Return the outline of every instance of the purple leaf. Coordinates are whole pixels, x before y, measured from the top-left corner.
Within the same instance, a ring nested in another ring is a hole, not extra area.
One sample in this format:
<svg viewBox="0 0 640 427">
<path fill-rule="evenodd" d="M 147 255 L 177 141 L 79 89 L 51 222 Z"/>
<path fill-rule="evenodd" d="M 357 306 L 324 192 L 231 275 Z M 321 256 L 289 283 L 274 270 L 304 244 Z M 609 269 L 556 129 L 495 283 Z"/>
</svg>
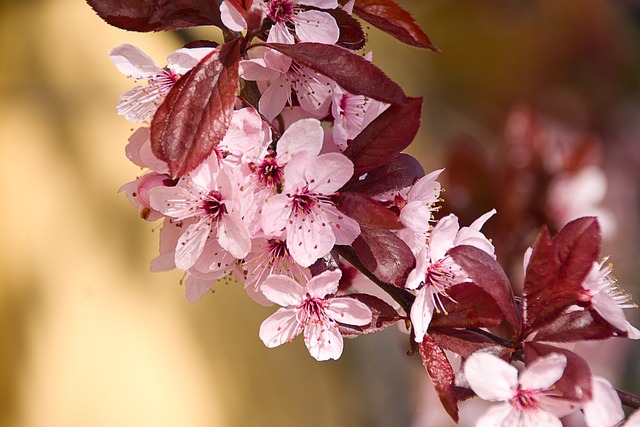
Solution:
<svg viewBox="0 0 640 427">
<path fill-rule="evenodd" d="M 567 359 L 567 365 L 562 377 L 553 387 L 554 393 L 566 400 L 579 404 L 590 400 L 592 396 L 592 374 L 586 361 L 575 353 L 565 349 L 535 342 L 525 343 L 525 364 L 530 364 L 537 359 L 552 353 L 559 353 L 565 355 Z"/>
<path fill-rule="evenodd" d="M 416 135 L 420 126 L 421 116 L 422 98 L 409 98 L 404 106 L 392 105 L 365 128 L 354 140 L 350 142 L 343 154 L 350 158 L 354 164 L 354 176 L 358 177 L 363 174 L 386 164 L 396 156 L 412 142 Z"/>
<path fill-rule="evenodd" d="M 87 0 L 88 3 L 101 18 L 111 25 L 126 30 L 144 32 L 181 29 L 204 25 L 222 26 L 217 2 L 210 0 Z"/>
<path fill-rule="evenodd" d="M 344 324 L 339 324 L 339 332 L 345 337 L 350 338 L 354 338 L 360 335 L 374 333 L 385 329 L 402 318 L 395 309 L 387 303 L 379 298 L 368 294 L 350 294 L 348 295 L 340 295 L 340 297 L 346 297 L 355 299 L 363 303 L 369 307 L 373 316 L 372 321 L 369 325 L 361 326 L 348 325 Z"/>
<path fill-rule="evenodd" d="M 361 235 L 353 242 L 352 246 L 358 258 L 365 268 L 374 274 L 374 276 L 383 282 L 397 286 L 402 287 L 408 274 L 415 266 L 415 259 L 409 247 L 391 231 L 379 228 L 361 225 Z"/>
<path fill-rule="evenodd" d="M 601 240 L 599 227 L 594 218 L 581 218 L 570 223 L 562 229 L 552 242 L 547 229 L 543 230 L 534 247 L 525 277 L 523 296 L 523 309 L 525 324 L 525 336 L 551 322 L 563 313 L 568 307 L 577 303 L 579 298 L 583 293 L 582 283 L 596 260 L 600 250 Z"/>
<path fill-rule="evenodd" d="M 429 335 L 425 335 L 422 342 L 419 345 L 419 351 L 424 366 L 431 380 L 443 406 L 452 419 L 457 423 L 459 418 L 458 409 L 458 401 L 454 391 L 455 385 L 455 374 L 451 365 L 444 352 Z"/>
<path fill-rule="evenodd" d="M 400 229 L 404 227 L 399 220 L 398 216 L 386 207 L 380 202 L 370 197 L 363 194 L 351 192 L 341 192 L 333 198 L 336 206 L 342 213 L 357 221 L 359 224 L 388 229 Z"/>
<path fill-rule="evenodd" d="M 416 47 L 429 49 L 438 52 L 438 48 L 432 44 L 429 38 L 423 31 L 409 12 L 405 10 L 393 0 L 356 0 L 353 11 L 357 15 L 363 19 L 399 40 L 405 43 Z"/>
<path fill-rule="evenodd" d="M 357 176 L 342 189 L 360 193 L 373 196 L 406 188 L 412 185 L 425 174 L 420 162 L 408 154 L 400 153 L 389 162 L 367 173 L 366 177 L 362 180 L 358 180 Z"/>
<path fill-rule="evenodd" d="M 171 176 L 176 177 L 185 175 L 208 157 L 227 131 L 233 111 L 239 79 L 238 70 L 240 39 L 236 39 L 214 50 L 178 81 L 158 109 L 151 123 L 151 143 L 154 154 L 169 165 Z"/>
<path fill-rule="evenodd" d="M 340 34 L 336 45 L 352 50 L 360 50 L 365 46 L 366 40 L 365 34 L 359 21 L 340 8 L 329 10 L 324 10 L 334 18 L 339 28 Z"/>
<path fill-rule="evenodd" d="M 430 330 L 429 335 L 440 347 L 453 352 L 467 358 L 476 351 L 481 350 L 491 353 L 506 360 L 508 360 L 513 350 L 509 348 L 500 345 L 486 336 L 472 331 L 456 329 L 442 328 L 437 330 Z"/>
<path fill-rule="evenodd" d="M 458 265 L 460 265 L 473 281 L 473 283 L 493 298 L 501 309 L 507 321 L 518 331 L 520 330 L 520 320 L 515 303 L 513 291 L 509 281 L 503 270 L 495 259 L 485 252 L 475 247 L 466 245 L 463 245 L 452 248 L 448 253 Z"/>
<path fill-rule="evenodd" d="M 472 284 L 461 284 L 450 288 L 446 293 L 453 301 L 446 298 L 441 298 L 446 312 L 435 313 L 431 322 L 429 328 L 468 328 L 497 326 L 501 321 L 503 317 L 503 313 L 500 307 L 494 299 L 487 293 L 477 286 Z"/>
<path fill-rule="evenodd" d="M 401 87 L 390 79 L 386 74 L 368 60 L 359 55 L 339 46 L 316 43 L 299 43 L 293 44 L 261 43 L 253 46 L 266 46 L 281 52 L 291 58 L 296 62 L 332 79 L 345 90 L 351 93 L 362 95 L 381 101 L 403 106 L 408 100 Z"/>
<path fill-rule="evenodd" d="M 588 310 L 581 310 L 563 314 L 551 323 L 543 326 L 539 329 L 533 339 L 534 341 L 555 342 L 576 342 L 588 340 L 601 340 L 616 337 L 626 337 L 628 333 L 616 329 L 597 314 Z"/>
</svg>

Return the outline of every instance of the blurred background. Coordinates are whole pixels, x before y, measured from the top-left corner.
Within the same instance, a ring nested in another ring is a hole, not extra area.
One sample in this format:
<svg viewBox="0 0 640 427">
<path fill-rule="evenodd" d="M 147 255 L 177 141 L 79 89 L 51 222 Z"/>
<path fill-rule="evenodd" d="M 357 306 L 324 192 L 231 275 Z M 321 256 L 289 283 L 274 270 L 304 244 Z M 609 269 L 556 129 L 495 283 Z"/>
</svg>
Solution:
<svg viewBox="0 0 640 427">
<path fill-rule="evenodd" d="M 115 70 L 108 57 L 109 50 L 120 43 L 135 43 L 161 64 L 182 42 L 176 34 L 135 34 L 109 27 L 81 0 L 0 0 L 0 347 L 0 426 L 40 427 L 111 426 L 450 426 L 417 356 L 407 357 L 407 337 L 394 328 L 347 342 L 340 361 L 317 363 L 308 355 L 301 340 L 269 351 L 257 338 L 259 325 L 274 310 L 255 305 L 238 285 L 221 286 L 194 306 L 185 303 L 179 273 L 150 274 L 148 264 L 157 254 L 158 224 L 146 223 L 117 189 L 141 172 L 124 157 L 124 148 L 133 126 L 114 112 L 118 97 L 134 84 Z M 425 96 L 422 132 L 409 151 L 423 162 L 426 171 L 445 167 L 445 212 L 456 212 L 464 225 L 495 206 L 499 213 L 485 227 L 517 289 L 523 250 L 532 243 L 543 222 L 555 231 L 574 216 L 599 214 L 606 237 L 603 255 L 610 255 L 620 284 L 630 293 L 640 293 L 638 274 L 640 185 L 640 2 L 632 0 L 402 0 L 442 52 L 437 54 L 407 47 L 372 28 L 367 29 L 375 62 L 413 96 Z M 585 345 L 581 351 L 593 362 L 592 369 L 623 388 L 640 395 L 639 346 L 620 341 Z M 462 404 L 462 426 L 474 420 L 474 403 Z M 202 29 L 188 36 L 219 38 L 213 29 Z M 632 323 L 639 324 L 637 312 L 626 312 Z"/>
</svg>

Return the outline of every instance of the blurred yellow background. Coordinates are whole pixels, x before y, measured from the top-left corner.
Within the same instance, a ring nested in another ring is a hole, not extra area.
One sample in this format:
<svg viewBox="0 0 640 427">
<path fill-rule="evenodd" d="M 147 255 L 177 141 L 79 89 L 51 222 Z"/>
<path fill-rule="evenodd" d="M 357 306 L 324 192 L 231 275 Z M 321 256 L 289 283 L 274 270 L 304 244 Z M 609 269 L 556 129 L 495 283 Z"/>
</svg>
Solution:
<svg viewBox="0 0 640 427">
<path fill-rule="evenodd" d="M 108 58 L 108 50 L 121 43 L 135 43 L 162 65 L 170 52 L 182 45 L 173 34 L 135 34 L 109 27 L 81 0 L 0 0 L 0 426 L 19 427 L 272 426 L 439 426 L 449 425 L 435 397 L 424 391 L 429 382 L 417 358 L 406 358 L 406 338 L 395 329 L 346 343 L 342 359 L 318 364 L 308 355 L 301 340 L 273 350 L 266 349 L 257 336 L 259 325 L 273 310 L 252 303 L 239 286 L 221 286 L 194 306 L 185 303 L 178 273 L 150 274 L 148 264 L 157 254 L 157 225 L 141 221 L 118 188 L 141 172 L 124 157 L 124 148 L 133 126 L 114 113 L 118 96 L 134 84 L 119 74 Z M 596 0 L 476 0 L 407 0 L 399 2 L 415 14 L 442 53 L 434 54 L 403 46 L 372 28 L 368 31 L 375 62 L 414 96 L 425 96 L 423 131 L 412 150 L 428 170 L 439 168 L 449 140 L 460 133 L 471 133 L 490 146 L 500 139 L 506 115 L 515 104 L 525 103 L 577 126 L 600 132 L 606 144 L 604 166 L 611 174 L 611 204 L 628 233 L 609 245 L 613 261 L 622 265 L 615 273 L 629 291 L 637 287 L 639 151 L 639 57 L 637 3 Z M 606 357 L 621 362 L 604 367 L 613 375 L 624 362 L 629 366 L 627 388 L 632 389 L 639 372 L 619 354 Z M 202 37 L 216 37 L 214 30 L 198 30 Z"/>
</svg>

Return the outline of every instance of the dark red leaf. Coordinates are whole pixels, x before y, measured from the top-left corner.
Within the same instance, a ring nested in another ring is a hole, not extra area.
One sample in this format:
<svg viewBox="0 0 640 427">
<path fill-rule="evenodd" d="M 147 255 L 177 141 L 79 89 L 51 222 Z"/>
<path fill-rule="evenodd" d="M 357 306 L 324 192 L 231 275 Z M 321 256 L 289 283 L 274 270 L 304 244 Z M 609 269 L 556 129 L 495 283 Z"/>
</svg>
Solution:
<svg viewBox="0 0 640 427">
<path fill-rule="evenodd" d="M 357 15 L 366 21 L 403 42 L 416 47 L 429 49 L 437 52 L 440 50 L 433 45 L 429 38 L 420 27 L 410 13 L 405 10 L 393 0 L 356 0 L 353 11 Z"/>
<path fill-rule="evenodd" d="M 362 180 L 358 180 L 357 176 L 343 188 L 347 190 L 373 196 L 406 188 L 412 185 L 425 174 L 420 162 L 408 154 L 401 153 L 387 163 L 367 173 L 366 177 Z"/>
<path fill-rule="evenodd" d="M 336 44 L 350 50 L 360 50 L 365 46 L 366 40 L 366 36 L 359 21 L 340 8 L 324 11 L 328 13 L 335 19 L 340 31 L 339 39 Z"/>
<path fill-rule="evenodd" d="M 476 351 L 481 350 L 491 353 L 508 361 L 513 350 L 498 344 L 494 341 L 484 335 L 472 331 L 456 329 L 441 328 L 429 331 L 429 335 L 440 347 L 458 354 L 465 358 L 467 358 Z"/>
<path fill-rule="evenodd" d="M 553 386 L 554 393 L 562 397 L 562 399 L 578 404 L 590 400 L 592 396 L 592 374 L 586 361 L 575 353 L 565 349 L 535 342 L 525 343 L 525 364 L 530 364 L 540 357 L 546 356 L 551 353 L 559 353 L 565 355 L 567 359 L 567 365 L 565 369 L 563 377 Z"/>
<path fill-rule="evenodd" d="M 167 30 L 174 30 L 204 25 L 222 26 L 218 5 L 216 1 L 208 0 L 87 0 L 88 4 L 92 7 L 101 18 L 111 25 L 123 29 L 132 31 L 145 32 Z"/>
<path fill-rule="evenodd" d="M 235 8 L 242 16 L 244 18 L 247 25 L 248 32 L 250 35 L 254 34 L 261 27 L 262 21 L 262 9 L 256 0 L 254 5 L 254 0 L 225 0 Z"/>
<path fill-rule="evenodd" d="M 501 321 L 503 317 L 503 311 L 494 299 L 488 294 L 476 285 L 470 284 L 462 284 L 449 288 L 447 294 L 453 301 L 446 298 L 441 298 L 446 312 L 435 313 L 431 322 L 429 328 L 439 328 L 443 327 L 454 328 L 463 328 L 486 327 L 497 326 Z"/>
<path fill-rule="evenodd" d="M 389 229 L 401 229 L 403 227 L 397 215 L 386 207 L 380 202 L 370 197 L 363 194 L 351 192 L 340 192 L 334 199 L 335 205 L 341 212 L 362 224 L 374 227 Z"/>
<path fill-rule="evenodd" d="M 523 296 L 523 307 L 525 336 L 537 329 L 551 322 L 563 313 L 568 307 L 577 303 L 579 296 L 583 294 L 582 282 L 596 260 L 600 250 L 601 240 L 599 226 L 593 218 L 582 218 L 570 223 L 562 229 L 555 239 L 551 242 L 547 229 L 543 230 L 534 247 L 525 277 Z"/>
<path fill-rule="evenodd" d="M 516 331 L 520 331 L 520 320 L 514 298 L 513 290 L 507 277 L 503 270 L 495 259 L 485 252 L 475 247 L 466 245 L 462 245 L 453 248 L 448 253 L 464 270 L 472 280 L 475 285 L 492 297 L 501 309 L 504 316 L 509 323 L 514 326 Z"/>
<path fill-rule="evenodd" d="M 337 84 L 350 93 L 362 95 L 381 101 L 398 105 L 404 105 L 408 100 L 401 87 L 390 79 L 386 74 L 365 58 L 342 47 L 317 43 L 307 43 L 285 44 L 267 43 L 254 46 L 266 46 L 279 51 L 290 57 L 296 62 L 312 69 L 334 80 Z"/>
<path fill-rule="evenodd" d="M 358 177 L 363 174 L 386 164 L 404 149 L 409 146 L 415 137 L 420 126 L 421 116 L 422 98 L 409 98 L 404 106 L 392 105 L 365 128 L 354 140 L 350 142 L 343 154 L 350 158 L 354 164 L 354 176 Z"/>
<path fill-rule="evenodd" d="M 169 165 L 171 176 L 176 177 L 182 176 L 192 170 L 206 158 L 224 136 L 228 128 L 233 110 L 238 86 L 239 38 L 214 50 L 189 72 L 178 81 L 158 109 L 151 123 L 151 143 L 154 154 Z"/>
<path fill-rule="evenodd" d="M 539 329 L 533 339 L 534 341 L 555 342 L 577 342 L 587 340 L 601 340 L 616 337 L 626 337 L 626 331 L 617 330 L 598 315 L 588 310 L 582 310 L 564 314 L 551 323 L 543 326 Z"/>
<path fill-rule="evenodd" d="M 365 268 L 374 274 L 376 278 L 386 283 L 401 287 L 403 286 L 407 275 L 415 266 L 415 257 L 406 243 L 389 230 L 361 225 L 361 235 L 353 242 L 352 246 L 358 258 Z"/>
<path fill-rule="evenodd" d="M 456 423 L 459 419 L 458 408 L 458 401 L 454 391 L 455 385 L 455 374 L 451 365 L 444 352 L 429 335 L 425 335 L 422 342 L 419 345 L 419 350 L 423 364 L 431 380 L 443 406 L 447 412 Z"/>
<path fill-rule="evenodd" d="M 350 338 L 354 338 L 360 335 L 374 333 L 385 329 L 398 321 L 402 318 L 395 309 L 387 303 L 379 298 L 368 294 L 351 294 L 341 296 L 355 299 L 363 303 L 369 307 L 373 316 L 372 321 L 369 325 L 361 326 L 356 326 L 343 324 L 339 324 L 339 332 L 345 337 Z"/>
</svg>

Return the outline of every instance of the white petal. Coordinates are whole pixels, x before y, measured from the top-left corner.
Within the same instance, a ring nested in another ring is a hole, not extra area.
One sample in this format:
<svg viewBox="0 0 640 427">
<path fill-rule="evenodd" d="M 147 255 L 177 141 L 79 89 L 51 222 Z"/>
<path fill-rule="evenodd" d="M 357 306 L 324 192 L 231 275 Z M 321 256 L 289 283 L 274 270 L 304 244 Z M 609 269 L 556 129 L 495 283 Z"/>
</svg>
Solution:
<svg viewBox="0 0 640 427">
<path fill-rule="evenodd" d="M 329 13 L 313 10 L 298 12 L 293 19 L 296 34 L 301 42 L 313 42 L 327 44 L 334 44 L 338 41 L 340 32 L 339 28 L 334 18 Z"/>
<path fill-rule="evenodd" d="M 415 341 L 421 343 L 428 329 L 428 327 L 433 316 L 434 306 L 432 298 L 427 286 L 426 286 L 418 291 L 416 298 L 411 308 L 410 316 L 414 331 Z"/>
<path fill-rule="evenodd" d="M 439 221 L 434 227 L 431 233 L 429 244 L 429 258 L 434 261 L 441 259 L 445 256 L 446 252 L 453 247 L 453 243 L 459 230 L 458 218 L 454 214 L 450 214 Z"/>
<path fill-rule="evenodd" d="M 339 281 L 342 275 L 341 270 L 337 269 L 332 271 L 326 271 L 312 278 L 307 284 L 305 288 L 307 293 L 312 297 L 317 298 L 323 298 L 327 295 L 336 293 L 339 283 Z"/>
<path fill-rule="evenodd" d="M 287 163 L 295 155 L 302 152 L 307 152 L 314 155 L 318 155 L 321 151 L 324 137 L 324 133 L 320 122 L 315 119 L 302 119 L 291 124 L 282 135 L 277 144 L 276 150 L 278 160 L 283 163 Z"/>
<path fill-rule="evenodd" d="M 210 225 L 204 220 L 200 220 L 198 223 L 190 225 L 185 232 L 180 238 L 176 247 L 175 260 L 176 267 L 182 270 L 187 270 L 193 266 L 202 252 L 208 237 L 211 231 Z"/>
<path fill-rule="evenodd" d="M 114 48 L 109 54 L 110 58 L 118 70 L 125 75 L 137 79 L 147 79 L 162 74 L 163 70 L 146 54 L 142 50 L 135 46 L 128 44 L 123 44 Z"/>
<path fill-rule="evenodd" d="M 360 326 L 368 325 L 372 320 L 372 314 L 370 309 L 363 303 L 352 298 L 339 297 L 329 299 L 329 307 L 325 308 L 325 312 L 334 320 L 346 324 Z"/>
<path fill-rule="evenodd" d="M 408 289 L 414 290 L 418 288 L 424 281 L 428 270 L 429 264 L 427 257 L 428 250 L 425 248 L 420 251 L 416 257 L 416 266 L 409 274 L 406 281 L 405 286 Z"/>
<path fill-rule="evenodd" d="M 316 8 L 325 9 L 333 9 L 339 7 L 338 1 L 336 0 L 298 0 L 297 3 L 304 5 L 318 7 Z"/>
<path fill-rule="evenodd" d="M 219 222 L 217 235 L 220 246 L 229 251 L 235 258 L 242 259 L 251 251 L 251 237 L 248 230 L 242 222 L 242 220 L 234 214 L 226 214 Z"/>
<path fill-rule="evenodd" d="M 353 176 L 354 168 L 353 163 L 347 157 L 340 153 L 326 153 L 318 156 L 310 161 L 305 171 L 305 179 L 311 192 L 328 195 L 333 194 L 345 184 Z"/>
<path fill-rule="evenodd" d="M 525 427 L 521 424 L 514 424 L 513 421 L 512 413 L 515 409 L 508 403 L 503 403 L 489 407 L 480 417 L 476 422 L 475 427 Z M 543 425 L 536 426 L 529 426 L 531 427 L 543 427 Z"/>
<path fill-rule="evenodd" d="M 588 427 L 610 427 L 615 425 L 624 418 L 624 413 L 621 406 L 621 402 L 617 393 L 610 383 L 604 378 L 597 376 L 593 376 L 592 385 L 593 398 L 583 406 L 583 411 L 585 416 L 585 420 Z"/>
<path fill-rule="evenodd" d="M 129 121 L 136 123 L 141 123 L 150 119 L 157 110 L 158 106 L 162 101 L 163 97 L 157 86 L 153 85 L 147 85 L 145 86 L 137 86 L 121 95 L 118 103 L 116 107 L 117 114 L 123 116 Z"/>
<path fill-rule="evenodd" d="M 567 362 L 566 356 L 559 353 L 552 353 L 543 357 L 537 358 L 534 362 L 527 366 L 525 370 L 520 375 L 519 383 L 524 390 L 540 390 L 549 388 L 561 378 L 564 372 Z"/>
<path fill-rule="evenodd" d="M 464 366 L 464 374 L 474 392 L 482 399 L 492 401 L 506 401 L 512 398 L 518 383 L 518 370 L 512 365 L 492 354 L 484 352 L 474 352 L 467 360 Z"/>
<path fill-rule="evenodd" d="M 625 423 L 623 427 L 640 427 L 640 410 L 637 410 L 633 413 L 632 413 Z"/>
<path fill-rule="evenodd" d="M 169 55 L 167 61 L 169 69 L 174 73 L 181 75 L 185 74 L 192 69 L 206 56 L 212 52 L 215 48 L 207 48 L 204 47 L 200 48 L 185 48 L 179 49 Z"/>
<path fill-rule="evenodd" d="M 281 74 L 267 67 L 263 59 L 251 59 L 249 60 L 241 60 L 239 63 L 239 74 L 243 79 L 253 81 L 261 81 L 275 79 Z"/>
<path fill-rule="evenodd" d="M 296 319 L 297 310 L 291 309 L 281 308 L 263 322 L 260 327 L 259 333 L 259 337 L 268 348 L 276 347 L 284 343 L 292 341 L 301 331 L 301 327 Z"/>
<path fill-rule="evenodd" d="M 302 214 L 292 215 L 287 226 L 287 247 L 294 260 L 303 267 L 308 267 L 312 264 L 319 258 L 330 252 L 335 243 L 335 237 L 327 220 L 323 215 L 319 214 L 319 209 L 317 206 L 312 209 L 312 212 L 307 215 Z"/>
<path fill-rule="evenodd" d="M 260 287 L 261 292 L 271 301 L 284 307 L 297 306 L 303 301 L 305 294 L 303 287 L 288 276 L 280 275 L 270 275 L 265 280 Z"/>
<path fill-rule="evenodd" d="M 337 360 L 341 356 L 343 349 L 343 339 L 338 329 L 333 322 L 325 322 L 324 324 L 310 323 L 304 328 L 304 337 L 305 343 L 312 357 L 319 361 L 323 361 L 331 359 Z"/>
<path fill-rule="evenodd" d="M 431 206 L 421 201 L 413 201 L 415 202 L 410 202 L 402 208 L 399 218 L 403 225 L 416 232 L 427 232 L 430 228 L 429 220 L 432 214 Z"/>
<path fill-rule="evenodd" d="M 230 5 L 228 1 L 223 1 L 220 5 L 220 11 L 221 19 L 224 25 L 229 29 L 236 32 L 241 32 L 247 30 L 247 25 L 245 20 L 240 13 L 234 6 Z"/>
<path fill-rule="evenodd" d="M 432 203 L 436 202 L 440 194 L 441 186 L 436 180 L 445 169 L 439 169 L 428 174 L 418 180 L 412 187 L 409 192 L 408 197 L 409 201 L 420 201 L 428 203 Z"/>
</svg>

